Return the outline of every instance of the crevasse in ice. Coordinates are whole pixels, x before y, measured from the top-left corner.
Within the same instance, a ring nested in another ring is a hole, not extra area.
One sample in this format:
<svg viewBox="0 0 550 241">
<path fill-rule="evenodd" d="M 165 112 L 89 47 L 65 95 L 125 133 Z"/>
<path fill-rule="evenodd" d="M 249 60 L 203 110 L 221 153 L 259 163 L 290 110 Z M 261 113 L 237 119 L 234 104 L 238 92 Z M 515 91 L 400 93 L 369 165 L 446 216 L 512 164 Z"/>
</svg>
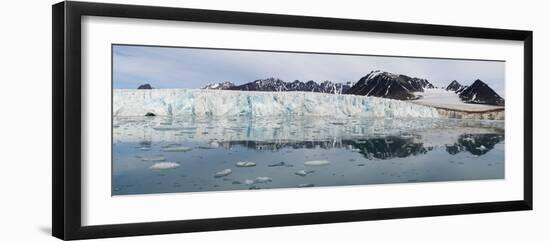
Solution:
<svg viewBox="0 0 550 241">
<path fill-rule="evenodd" d="M 215 117 L 226 116 L 328 116 L 343 117 L 347 116 L 368 117 L 416 117 L 435 118 L 439 117 L 437 110 L 434 108 L 403 101 L 380 98 L 351 95 L 341 95 L 306 92 L 270 92 L 207 90 L 197 89 L 157 89 L 149 90 L 113 89 L 113 116 L 145 116 L 148 112 L 160 116 L 211 116 Z"/>
</svg>

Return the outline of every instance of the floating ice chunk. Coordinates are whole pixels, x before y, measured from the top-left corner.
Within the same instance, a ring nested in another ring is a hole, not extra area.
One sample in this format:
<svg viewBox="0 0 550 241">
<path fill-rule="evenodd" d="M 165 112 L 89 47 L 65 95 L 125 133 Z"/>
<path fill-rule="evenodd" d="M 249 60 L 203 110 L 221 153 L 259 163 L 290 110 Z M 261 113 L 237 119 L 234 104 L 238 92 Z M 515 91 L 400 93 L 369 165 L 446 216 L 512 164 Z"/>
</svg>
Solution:
<svg viewBox="0 0 550 241">
<path fill-rule="evenodd" d="M 306 184 L 299 184 L 298 187 L 300 188 L 309 187 L 313 187 L 316 185 L 312 184 L 308 184 L 310 183 Z"/>
<path fill-rule="evenodd" d="M 304 162 L 304 165 L 309 166 L 322 166 L 330 164 L 331 163 L 327 160 L 314 160 L 312 161 L 308 161 Z"/>
<path fill-rule="evenodd" d="M 159 156 L 155 157 L 142 157 L 142 161 L 148 161 L 161 162 L 166 160 L 167 159 L 163 156 Z"/>
<path fill-rule="evenodd" d="M 141 147 L 140 150 L 143 151 L 148 151 L 152 148 L 146 147 Z"/>
<path fill-rule="evenodd" d="M 272 178 L 268 177 L 257 177 L 254 181 L 254 183 L 263 183 L 272 182 Z"/>
<path fill-rule="evenodd" d="M 215 173 L 214 177 L 217 178 L 226 176 L 231 174 L 232 172 L 232 170 L 230 169 L 225 169 L 221 171 Z"/>
<path fill-rule="evenodd" d="M 302 170 L 295 172 L 295 175 L 304 176 L 305 176 L 311 173 L 315 173 L 314 172 L 313 170 L 307 170 L 309 171 L 303 170 Z"/>
<path fill-rule="evenodd" d="M 279 162 L 277 163 L 269 164 L 268 167 L 272 167 L 283 166 L 285 165 L 285 162 Z"/>
<path fill-rule="evenodd" d="M 187 152 L 192 150 L 192 148 L 188 147 L 165 147 L 167 148 L 162 148 L 162 151 L 167 152 Z"/>
<path fill-rule="evenodd" d="M 149 168 L 153 169 L 162 170 L 167 169 L 171 169 L 176 168 L 180 166 L 178 163 L 172 162 L 158 162 L 160 163 L 156 163 Z"/>
<path fill-rule="evenodd" d="M 301 170 L 294 173 L 297 175 L 302 176 L 306 176 L 307 174 L 308 173 L 304 170 Z"/>
<path fill-rule="evenodd" d="M 181 144 L 177 143 L 171 143 L 167 144 L 160 146 L 163 148 L 167 148 L 181 146 Z"/>
<path fill-rule="evenodd" d="M 217 141 L 213 141 L 210 143 L 210 147 L 214 148 L 218 148 L 219 147 L 219 143 Z"/>
<path fill-rule="evenodd" d="M 256 166 L 256 163 L 249 161 L 240 161 L 236 163 L 235 166 L 240 167 L 251 167 Z"/>
<path fill-rule="evenodd" d="M 253 180 L 249 179 L 247 179 L 243 182 L 248 185 L 249 185 L 261 183 L 265 183 L 272 182 L 272 178 L 268 177 L 258 177 Z"/>
</svg>

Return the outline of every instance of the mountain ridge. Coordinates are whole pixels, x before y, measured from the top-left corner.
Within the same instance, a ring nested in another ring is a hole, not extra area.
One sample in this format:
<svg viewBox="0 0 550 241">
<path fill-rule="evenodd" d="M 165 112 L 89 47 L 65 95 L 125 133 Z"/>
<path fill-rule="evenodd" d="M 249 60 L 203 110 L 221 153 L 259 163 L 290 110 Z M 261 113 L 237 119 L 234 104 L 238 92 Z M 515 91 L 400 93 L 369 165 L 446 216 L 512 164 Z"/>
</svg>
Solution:
<svg viewBox="0 0 550 241">
<path fill-rule="evenodd" d="M 435 89 L 436 87 L 426 79 L 411 77 L 401 74 L 397 74 L 379 70 L 375 70 L 360 78 L 356 83 L 350 82 L 336 83 L 329 81 L 317 82 L 312 80 L 306 81 L 295 80 L 291 82 L 287 82 L 280 79 L 272 77 L 263 79 L 259 79 L 239 85 L 233 83 L 228 81 L 206 85 L 201 89 L 235 90 L 252 91 L 274 91 L 278 92 L 287 91 L 317 92 L 322 93 L 358 95 L 377 97 L 400 100 L 415 100 L 423 98 L 422 93 L 426 89 Z M 447 87 L 440 88 L 455 93 L 463 103 L 483 104 L 500 106 L 504 106 L 504 99 L 497 94 L 494 90 L 481 80 L 477 79 L 471 86 L 460 84 L 457 80 L 453 80 Z"/>
<path fill-rule="evenodd" d="M 461 100 L 466 103 L 483 104 L 502 106 L 505 104 L 505 100 L 499 95 L 490 87 L 484 82 L 479 79 L 476 79 L 473 84 L 465 88 L 458 93 Z"/>
<path fill-rule="evenodd" d="M 351 82 L 335 83 L 327 80 L 320 83 L 311 80 L 304 82 L 299 80 L 295 80 L 291 82 L 287 82 L 280 79 L 271 77 L 272 78 L 259 79 L 240 85 L 236 85 L 231 82 L 225 82 L 210 84 L 201 88 L 204 89 L 239 90 L 252 91 L 300 91 L 313 92 L 337 94 L 344 94 L 350 88 L 353 83 Z"/>
<path fill-rule="evenodd" d="M 414 94 L 412 92 L 423 92 L 425 88 L 436 88 L 427 79 L 415 78 L 400 74 L 396 74 L 378 70 L 375 70 L 363 77 L 354 85 L 350 89 L 347 93 L 348 94 L 370 96 L 379 97 L 402 100 L 412 100 L 420 97 Z"/>
</svg>

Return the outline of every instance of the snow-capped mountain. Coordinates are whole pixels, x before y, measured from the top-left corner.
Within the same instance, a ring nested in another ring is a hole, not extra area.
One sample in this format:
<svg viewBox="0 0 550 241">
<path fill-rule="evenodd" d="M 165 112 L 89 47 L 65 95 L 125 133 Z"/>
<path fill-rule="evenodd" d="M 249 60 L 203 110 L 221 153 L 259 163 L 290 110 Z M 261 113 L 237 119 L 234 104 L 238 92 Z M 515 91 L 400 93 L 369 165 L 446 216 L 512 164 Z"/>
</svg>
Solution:
<svg viewBox="0 0 550 241">
<path fill-rule="evenodd" d="M 237 90 L 258 91 L 288 91 L 286 84 L 288 84 L 286 82 L 277 78 L 268 78 L 266 79 L 260 79 L 241 85 L 235 86 L 230 88 L 230 90 Z"/>
<path fill-rule="evenodd" d="M 419 98 L 412 92 L 423 92 L 425 88 L 435 88 L 432 84 L 425 79 L 414 78 L 404 75 L 390 73 L 378 70 L 376 71 L 372 71 L 361 79 L 345 93 L 348 94 L 371 96 L 403 100 L 409 100 Z"/>
<path fill-rule="evenodd" d="M 352 82 L 340 83 L 334 83 L 330 81 L 325 81 L 319 84 L 316 82 L 311 80 L 306 82 L 296 80 L 292 82 L 286 82 L 277 78 L 269 78 L 265 79 L 261 79 L 241 85 L 235 85 L 230 82 L 226 82 L 215 84 L 211 84 L 204 87 L 201 89 L 212 89 L 235 90 L 260 91 L 294 91 L 315 92 L 326 93 L 341 94 L 346 92 L 353 84 Z"/>
<path fill-rule="evenodd" d="M 225 90 L 230 88 L 236 85 L 231 82 L 227 81 L 226 82 L 216 83 L 212 83 L 201 88 L 204 89 L 218 89 Z"/>
<path fill-rule="evenodd" d="M 469 87 L 467 85 L 463 85 L 458 82 L 459 81 L 453 80 L 445 89 L 445 90 L 450 91 L 452 91 L 458 94 L 462 92 L 465 89 Z"/>
<path fill-rule="evenodd" d="M 455 92 L 459 90 L 464 87 L 464 86 L 459 83 L 458 81 L 454 80 L 445 88 L 445 90 L 450 91 L 455 91 Z"/>
<path fill-rule="evenodd" d="M 460 92 L 459 96 L 462 101 L 468 103 L 495 105 L 503 106 L 505 102 L 503 98 L 499 96 L 496 92 L 485 83 L 481 80 L 477 79 L 474 83 Z"/>
</svg>

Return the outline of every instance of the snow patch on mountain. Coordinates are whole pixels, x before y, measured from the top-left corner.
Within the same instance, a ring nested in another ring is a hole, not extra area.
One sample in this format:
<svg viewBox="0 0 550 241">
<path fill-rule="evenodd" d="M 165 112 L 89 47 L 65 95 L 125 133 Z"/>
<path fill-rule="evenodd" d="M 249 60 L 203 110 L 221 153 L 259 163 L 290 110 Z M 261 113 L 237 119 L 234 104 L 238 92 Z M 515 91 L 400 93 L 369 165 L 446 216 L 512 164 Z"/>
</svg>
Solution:
<svg viewBox="0 0 550 241">
<path fill-rule="evenodd" d="M 209 84 L 201 88 L 204 89 L 216 89 L 225 90 L 235 86 L 236 85 L 231 82 L 227 81 L 225 82 L 215 83 Z"/>
<path fill-rule="evenodd" d="M 502 109 L 502 106 L 489 105 L 468 103 L 463 102 L 459 96 L 456 92 L 452 90 L 436 89 L 427 89 L 423 92 L 415 92 L 416 95 L 420 96 L 420 98 L 411 101 L 411 102 L 434 107 L 462 111 L 487 111 L 498 110 Z"/>
</svg>

